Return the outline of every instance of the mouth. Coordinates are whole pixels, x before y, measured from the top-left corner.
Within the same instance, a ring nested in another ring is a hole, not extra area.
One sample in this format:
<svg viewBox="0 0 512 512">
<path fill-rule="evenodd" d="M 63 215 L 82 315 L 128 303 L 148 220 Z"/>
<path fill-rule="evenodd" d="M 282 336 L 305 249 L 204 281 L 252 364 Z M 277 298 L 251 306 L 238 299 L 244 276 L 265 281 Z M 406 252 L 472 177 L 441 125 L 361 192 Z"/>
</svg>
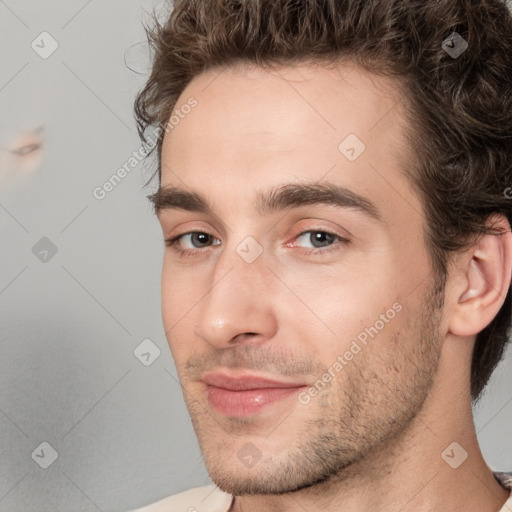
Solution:
<svg viewBox="0 0 512 512">
<path fill-rule="evenodd" d="M 307 384 L 274 379 L 263 375 L 258 375 L 244 371 L 218 371 L 204 374 L 201 380 L 206 386 L 206 391 L 208 400 L 213 409 L 222 415 L 236 417 L 247 417 L 258 413 L 299 393 Z"/>
</svg>

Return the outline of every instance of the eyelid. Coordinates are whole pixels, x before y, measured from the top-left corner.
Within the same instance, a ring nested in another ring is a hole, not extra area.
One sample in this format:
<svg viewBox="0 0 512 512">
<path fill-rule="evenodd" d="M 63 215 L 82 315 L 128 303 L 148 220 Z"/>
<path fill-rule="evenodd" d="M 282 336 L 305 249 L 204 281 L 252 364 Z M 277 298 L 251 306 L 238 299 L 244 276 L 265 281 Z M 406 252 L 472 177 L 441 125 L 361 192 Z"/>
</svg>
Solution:
<svg viewBox="0 0 512 512">
<path fill-rule="evenodd" d="M 191 220 L 183 216 L 188 212 L 180 212 L 176 215 L 172 215 L 164 210 L 162 210 L 158 215 L 159 222 L 164 233 L 170 233 L 169 238 L 171 237 L 198 232 L 203 232 L 211 235 L 217 237 L 214 233 L 218 233 L 222 235 L 223 231 L 222 227 L 216 226 L 215 223 L 203 219 L 199 217 Z"/>
</svg>

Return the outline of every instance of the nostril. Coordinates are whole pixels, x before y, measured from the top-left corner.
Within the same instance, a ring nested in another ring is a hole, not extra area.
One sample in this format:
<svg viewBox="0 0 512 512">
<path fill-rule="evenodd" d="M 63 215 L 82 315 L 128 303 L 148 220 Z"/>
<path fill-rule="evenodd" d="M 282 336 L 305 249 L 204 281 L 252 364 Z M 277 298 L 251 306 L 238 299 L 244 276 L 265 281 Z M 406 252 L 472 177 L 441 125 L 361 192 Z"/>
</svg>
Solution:
<svg viewBox="0 0 512 512">
<path fill-rule="evenodd" d="M 241 333 L 237 335 L 232 338 L 231 343 L 238 343 L 251 339 L 260 335 L 260 333 L 252 332 L 244 332 L 246 333 Z"/>
</svg>

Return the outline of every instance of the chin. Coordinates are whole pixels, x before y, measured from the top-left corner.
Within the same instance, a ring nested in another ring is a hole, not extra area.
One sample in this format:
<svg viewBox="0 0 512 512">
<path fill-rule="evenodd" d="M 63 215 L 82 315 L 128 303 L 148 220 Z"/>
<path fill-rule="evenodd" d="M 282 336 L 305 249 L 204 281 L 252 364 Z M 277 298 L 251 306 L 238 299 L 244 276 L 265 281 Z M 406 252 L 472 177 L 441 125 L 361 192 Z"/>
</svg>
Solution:
<svg viewBox="0 0 512 512">
<path fill-rule="evenodd" d="M 250 468 L 245 467 L 238 462 L 234 462 L 218 456 L 210 460 L 206 459 L 207 470 L 212 481 L 223 491 L 236 496 L 253 495 L 280 495 L 297 491 L 322 484 L 327 485 L 341 477 L 345 472 L 345 468 L 331 460 L 329 464 L 318 460 L 309 462 L 290 456 L 285 460 L 270 456 L 267 461 L 263 459 Z"/>
</svg>

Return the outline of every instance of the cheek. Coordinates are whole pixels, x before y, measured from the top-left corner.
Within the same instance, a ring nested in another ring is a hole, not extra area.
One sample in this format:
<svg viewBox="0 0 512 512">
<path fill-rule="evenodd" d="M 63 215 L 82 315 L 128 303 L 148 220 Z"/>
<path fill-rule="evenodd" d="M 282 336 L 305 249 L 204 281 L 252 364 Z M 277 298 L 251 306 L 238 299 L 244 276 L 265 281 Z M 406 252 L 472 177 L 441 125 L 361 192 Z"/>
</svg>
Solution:
<svg viewBox="0 0 512 512">
<path fill-rule="evenodd" d="M 162 269 L 161 287 L 162 310 L 164 321 L 173 325 L 189 311 L 200 299 L 205 292 L 202 292 L 201 281 L 197 273 L 192 273 L 187 269 L 182 269 L 175 263 L 171 262 L 169 257 L 165 256 Z"/>
<path fill-rule="evenodd" d="M 319 272 L 296 275 L 290 271 L 282 278 L 296 294 L 284 293 L 279 295 L 279 324 L 289 334 L 286 338 L 296 339 L 302 344 L 305 351 L 328 368 L 335 364 L 341 356 L 341 364 L 352 365 L 354 360 L 361 362 L 371 355 L 370 344 L 380 351 L 401 327 L 404 306 L 401 301 L 400 291 L 395 284 L 397 281 L 391 272 L 380 272 L 360 269 L 347 274 L 342 271 L 327 275 Z"/>
<path fill-rule="evenodd" d="M 166 334 L 167 341 L 173 360 L 179 375 L 181 375 L 183 366 L 191 356 L 195 345 L 189 342 L 193 329 L 193 323 L 186 317 L 178 321 L 173 318 L 169 320 L 169 315 L 167 315 L 168 321 L 166 321 L 164 314 L 164 327 Z"/>
<path fill-rule="evenodd" d="M 199 299 L 196 295 L 198 287 L 181 273 L 171 266 L 166 264 L 165 259 L 162 272 L 161 293 L 161 308 L 163 324 L 171 352 L 175 360 L 179 361 L 182 356 L 183 350 L 188 345 L 185 343 L 180 343 L 184 335 L 188 333 L 188 339 L 193 331 L 193 308 Z"/>
<path fill-rule="evenodd" d="M 308 325 L 315 324 L 321 333 L 344 339 L 349 335 L 374 323 L 400 296 L 398 281 L 391 268 L 379 271 L 375 268 L 353 268 L 343 270 L 298 272 L 287 270 L 282 279 L 294 293 L 283 294 L 280 299 L 282 306 L 280 310 L 289 317 L 289 321 L 294 317 L 301 322 L 307 321 Z"/>
</svg>

